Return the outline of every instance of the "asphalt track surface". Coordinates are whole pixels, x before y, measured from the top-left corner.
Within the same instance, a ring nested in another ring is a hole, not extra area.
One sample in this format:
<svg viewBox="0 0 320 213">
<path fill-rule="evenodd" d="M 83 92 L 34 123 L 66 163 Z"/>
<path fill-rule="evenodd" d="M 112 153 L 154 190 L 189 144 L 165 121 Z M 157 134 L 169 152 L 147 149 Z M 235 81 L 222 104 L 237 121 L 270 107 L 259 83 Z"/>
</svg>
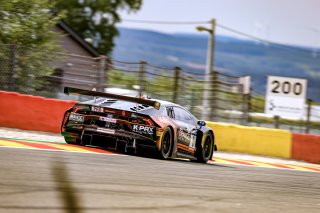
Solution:
<svg viewBox="0 0 320 213">
<path fill-rule="evenodd" d="M 125 212 L 255 212 L 309 212 L 320 212 L 320 173 L 292 170 L 265 168 L 249 166 L 214 164 L 200 164 L 178 160 L 161 160 L 143 157 L 101 154 L 66 152 L 0 147 L 0 212 Z"/>
</svg>

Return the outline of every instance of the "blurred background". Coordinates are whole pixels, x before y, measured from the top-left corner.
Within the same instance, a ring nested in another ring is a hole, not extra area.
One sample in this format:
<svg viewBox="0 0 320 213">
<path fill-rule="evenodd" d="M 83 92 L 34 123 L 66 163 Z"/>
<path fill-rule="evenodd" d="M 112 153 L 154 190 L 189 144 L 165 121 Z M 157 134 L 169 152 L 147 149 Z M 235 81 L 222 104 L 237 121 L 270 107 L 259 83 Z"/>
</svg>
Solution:
<svg viewBox="0 0 320 213">
<path fill-rule="evenodd" d="M 142 92 L 145 96 L 174 102 L 183 106 L 200 119 L 253 126 L 287 129 L 295 132 L 320 134 L 320 89 L 318 83 L 320 79 L 320 40 L 317 9 L 320 5 L 318 0 L 296 1 L 253 0 L 201 1 L 190 0 L 187 4 L 181 0 L 144 1 L 140 0 L 98 0 L 94 1 L 84 0 L 55 1 L 43 0 L 18 0 L 10 2 L 0 0 L 0 90 L 12 91 L 52 98 L 65 99 L 86 100 L 82 97 L 64 95 L 62 89 L 66 86 L 132 95 Z M 266 100 L 267 76 L 279 76 L 299 78 L 308 80 L 302 114 L 293 118 L 266 113 Z"/>
</svg>

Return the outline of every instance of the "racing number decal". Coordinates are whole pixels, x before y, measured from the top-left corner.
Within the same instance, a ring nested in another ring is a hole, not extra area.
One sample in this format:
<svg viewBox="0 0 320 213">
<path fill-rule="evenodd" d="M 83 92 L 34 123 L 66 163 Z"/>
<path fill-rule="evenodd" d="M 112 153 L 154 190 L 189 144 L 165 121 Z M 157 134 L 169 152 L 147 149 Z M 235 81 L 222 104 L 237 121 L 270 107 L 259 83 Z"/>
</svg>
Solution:
<svg viewBox="0 0 320 213">
<path fill-rule="evenodd" d="M 195 134 L 191 134 L 190 140 L 189 147 L 194 149 L 196 144 L 196 135 Z"/>
</svg>

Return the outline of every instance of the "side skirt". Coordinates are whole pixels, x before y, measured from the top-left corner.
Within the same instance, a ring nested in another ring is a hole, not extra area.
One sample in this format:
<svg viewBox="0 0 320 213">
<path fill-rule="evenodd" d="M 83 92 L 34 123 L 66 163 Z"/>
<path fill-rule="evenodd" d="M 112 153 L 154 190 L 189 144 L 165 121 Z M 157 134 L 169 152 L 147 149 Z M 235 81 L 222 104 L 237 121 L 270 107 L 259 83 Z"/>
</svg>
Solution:
<svg viewBox="0 0 320 213">
<path fill-rule="evenodd" d="M 192 160 L 197 160 L 197 158 L 191 155 L 186 154 L 178 152 L 176 154 L 177 159 L 178 158 L 186 158 Z"/>
</svg>

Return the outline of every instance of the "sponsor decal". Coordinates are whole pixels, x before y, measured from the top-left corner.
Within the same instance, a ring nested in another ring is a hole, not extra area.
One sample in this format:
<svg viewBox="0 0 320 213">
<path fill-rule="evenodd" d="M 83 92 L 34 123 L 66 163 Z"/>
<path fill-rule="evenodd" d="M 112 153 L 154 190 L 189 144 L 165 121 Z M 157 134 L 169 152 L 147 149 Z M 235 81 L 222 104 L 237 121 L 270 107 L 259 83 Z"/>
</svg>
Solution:
<svg viewBox="0 0 320 213">
<path fill-rule="evenodd" d="M 99 132 L 109 134 L 114 134 L 115 132 L 115 130 L 103 128 L 97 128 L 97 132 Z"/>
<path fill-rule="evenodd" d="M 83 129 L 86 131 L 96 131 L 96 128 L 93 128 L 87 127 Z"/>
<path fill-rule="evenodd" d="M 69 117 L 69 120 L 80 122 L 84 122 L 84 116 L 75 114 L 73 113 L 71 113 Z"/>
<path fill-rule="evenodd" d="M 184 131 L 180 129 L 177 131 L 178 135 L 177 133 L 178 137 L 178 140 L 182 141 L 187 143 L 191 141 L 190 140 L 191 134 Z"/>
<path fill-rule="evenodd" d="M 116 114 L 116 112 L 112 110 L 104 109 L 104 112 L 113 113 L 111 114 Z"/>
<path fill-rule="evenodd" d="M 99 120 L 102 121 L 113 123 L 116 123 L 116 119 L 111 118 L 107 117 L 99 117 Z"/>
<path fill-rule="evenodd" d="M 141 134 L 147 134 L 152 135 L 154 132 L 154 127 L 148 126 L 137 125 L 133 125 L 133 129 L 132 127 L 133 132 Z"/>
<path fill-rule="evenodd" d="M 96 106 L 92 106 L 91 110 L 95 112 L 104 112 L 104 109 L 101 107 Z"/>
</svg>

